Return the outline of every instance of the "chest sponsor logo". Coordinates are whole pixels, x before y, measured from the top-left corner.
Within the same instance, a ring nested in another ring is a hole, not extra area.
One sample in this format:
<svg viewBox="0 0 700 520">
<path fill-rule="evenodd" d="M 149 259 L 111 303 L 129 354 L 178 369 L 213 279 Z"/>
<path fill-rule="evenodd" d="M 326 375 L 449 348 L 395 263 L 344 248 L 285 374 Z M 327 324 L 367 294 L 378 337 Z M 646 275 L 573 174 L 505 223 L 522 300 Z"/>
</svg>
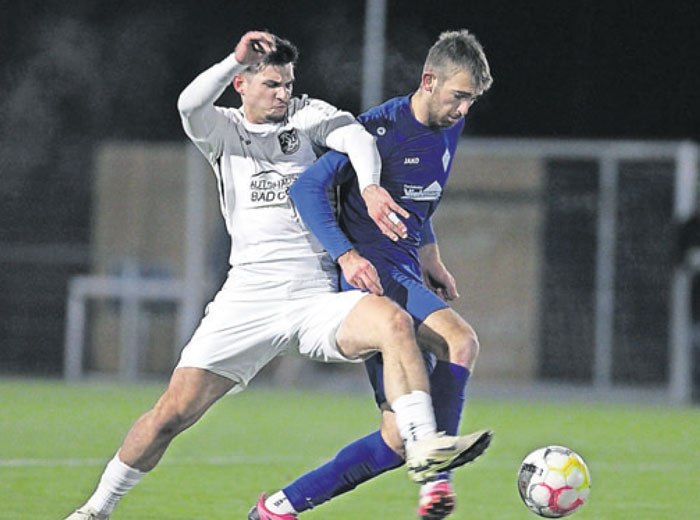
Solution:
<svg viewBox="0 0 700 520">
<path fill-rule="evenodd" d="M 286 203 L 288 196 L 288 191 L 290 186 L 296 179 L 298 175 L 283 175 L 273 170 L 266 170 L 255 174 L 251 178 L 249 187 L 250 191 L 250 200 L 251 206 L 263 206 Z"/>
<path fill-rule="evenodd" d="M 426 187 L 417 185 L 404 184 L 404 194 L 401 198 L 417 201 L 431 201 L 438 200 L 441 196 L 442 192 L 442 188 L 437 181 L 434 181 Z"/>
<path fill-rule="evenodd" d="M 420 157 L 405 157 L 403 163 L 405 165 L 416 165 L 420 163 Z"/>
<path fill-rule="evenodd" d="M 284 131 L 278 134 L 278 138 L 282 152 L 288 155 L 292 154 L 299 150 L 300 146 L 300 139 L 298 133 L 296 129 L 292 129 L 290 130 Z"/>
</svg>

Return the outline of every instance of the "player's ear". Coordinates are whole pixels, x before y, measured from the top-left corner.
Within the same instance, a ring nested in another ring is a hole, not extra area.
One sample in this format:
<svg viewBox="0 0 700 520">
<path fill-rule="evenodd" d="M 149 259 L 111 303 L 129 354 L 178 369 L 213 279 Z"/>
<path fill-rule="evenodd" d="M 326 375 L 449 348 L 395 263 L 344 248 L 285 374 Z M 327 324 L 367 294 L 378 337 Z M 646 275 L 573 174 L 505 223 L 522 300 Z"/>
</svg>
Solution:
<svg viewBox="0 0 700 520">
<path fill-rule="evenodd" d="M 234 78 L 232 83 L 235 90 L 241 95 L 243 95 L 245 90 L 245 86 L 246 80 L 244 75 L 242 74 L 237 74 Z"/>
<path fill-rule="evenodd" d="M 432 92 L 433 89 L 437 80 L 436 76 L 433 72 L 427 71 L 423 71 L 421 79 L 421 87 L 424 91 L 428 92 Z"/>
</svg>

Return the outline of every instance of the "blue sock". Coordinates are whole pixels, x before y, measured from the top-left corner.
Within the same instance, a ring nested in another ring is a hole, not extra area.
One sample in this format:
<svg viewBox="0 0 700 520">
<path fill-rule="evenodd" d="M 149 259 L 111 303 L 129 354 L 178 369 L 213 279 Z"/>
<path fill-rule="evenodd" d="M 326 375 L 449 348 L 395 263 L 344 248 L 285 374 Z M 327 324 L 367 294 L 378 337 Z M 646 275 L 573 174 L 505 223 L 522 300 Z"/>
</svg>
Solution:
<svg viewBox="0 0 700 520">
<path fill-rule="evenodd" d="M 470 371 L 465 367 L 445 361 L 437 361 L 434 369 L 429 378 L 432 398 L 438 431 L 444 431 L 449 435 L 456 435 L 458 432 L 465 400 L 466 387 L 470 376 Z"/>
<path fill-rule="evenodd" d="M 341 449 L 332 460 L 298 478 L 282 490 L 298 513 L 319 505 L 332 498 L 353 489 L 358 485 L 391 469 L 401 466 L 405 461 L 385 443 L 379 431 L 375 432 L 357 440 Z"/>
<path fill-rule="evenodd" d="M 470 371 L 465 367 L 445 361 L 437 361 L 434 369 L 429 377 L 433 405 L 438 431 L 444 431 L 449 435 L 456 435 L 458 432 L 465 400 L 466 387 L 470 376 Z M 438 478 L 450 479 L 450 473 L 441 473 Z"/>
</svg>

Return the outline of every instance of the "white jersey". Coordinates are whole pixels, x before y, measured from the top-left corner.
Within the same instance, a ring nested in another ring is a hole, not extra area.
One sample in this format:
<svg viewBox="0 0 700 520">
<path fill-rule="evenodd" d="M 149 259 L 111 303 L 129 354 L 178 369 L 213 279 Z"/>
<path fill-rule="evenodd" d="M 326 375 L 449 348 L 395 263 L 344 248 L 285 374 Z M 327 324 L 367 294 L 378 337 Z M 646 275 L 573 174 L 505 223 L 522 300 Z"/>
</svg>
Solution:
<svg viewBox="0 0 700 520">
<path fill-rule="evenodd" d="M 313 280 L 336 288 L 338 272 L 332 259 L 300 219 L 287 193 L 290 185 L 317 157 L 315 149 L 327 146 L 326 138 L 330 132 L 341 126 L 355 123 L 354 116 L 322 101 L 305 97 L 291 99 L 285 121 L 280 123 L 254 124 L 246 120 L 242 108 L 213 107 L 213 102 L 242 68 L 230 57 L 199 75 L 183 92 L 179 105 L 186 133 L 211 163 L 217 180 L 221 209 L 231 241 L 230 265 L 258 280 L 260 275 L 271 282 L 278 280 Z M 186 111 L 184 104 L 196 107 Z"/>
</svg>

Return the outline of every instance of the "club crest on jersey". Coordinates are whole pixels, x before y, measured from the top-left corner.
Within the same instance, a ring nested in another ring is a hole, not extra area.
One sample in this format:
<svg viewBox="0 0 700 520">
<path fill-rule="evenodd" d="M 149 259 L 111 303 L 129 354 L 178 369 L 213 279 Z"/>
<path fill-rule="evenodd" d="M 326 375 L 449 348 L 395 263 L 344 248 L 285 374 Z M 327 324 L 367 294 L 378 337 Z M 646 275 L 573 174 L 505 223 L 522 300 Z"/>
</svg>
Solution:
<svg viewBox="0 0 700 520">
<path fill-rule="evenodd" d="M 441 196 L 442 192 L 442 188 L 438 182 L 435 181 L 426 187 L 416 185 L 404 184 L 404 194 L 401 199 L 406 199 L 418 201 L 431 201 L 438 200 Z"/>
<path fill-rule="evenodd" d="M 278 138 L 282 152 L 287 155 L 295 153 L 300 147 L 300 141 L 299 136 L 296 129 L 292 129 L 279 133 Z"/>
</svg>

